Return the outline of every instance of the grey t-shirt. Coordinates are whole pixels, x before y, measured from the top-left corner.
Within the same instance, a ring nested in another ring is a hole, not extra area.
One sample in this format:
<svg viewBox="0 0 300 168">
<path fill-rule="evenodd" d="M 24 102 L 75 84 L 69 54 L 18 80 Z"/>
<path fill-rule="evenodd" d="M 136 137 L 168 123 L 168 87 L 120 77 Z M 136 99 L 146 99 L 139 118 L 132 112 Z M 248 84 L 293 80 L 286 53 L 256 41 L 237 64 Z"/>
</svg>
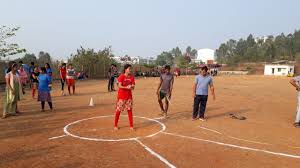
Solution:
<svg viewBox="0 0 300 168">
<path fill-rule="evenodd" d="M 295 77 L 294 78 L 294 79 L 299 87 L 300 85 L 300 75 Z"/>
<path fill-rule="evenodd" d="M 171 73 L 165 74 L 167 73 L 163 74 L 160 76 L 160 81 L 161 79 L 162 83 L 160 91 L 164 93 L 169 93 L 170 91 L 170 87 L 174 80 L 174 78 L 172 74 Z"/>
<path fill-rule="evenodd" d="M 197 85 L 196 88 L 196 95 L 208 95 L 208 87 L 213 84 L 213 80 L 211 76 L 207 75 L 208 76 L 197 75 L 195 79 L 195 84 Z"/>
<path fill-rule="evenodd" d="M 300 87 L 300 75 L 295 77 L 294 78 L 294 79 Z"/>
</svg>

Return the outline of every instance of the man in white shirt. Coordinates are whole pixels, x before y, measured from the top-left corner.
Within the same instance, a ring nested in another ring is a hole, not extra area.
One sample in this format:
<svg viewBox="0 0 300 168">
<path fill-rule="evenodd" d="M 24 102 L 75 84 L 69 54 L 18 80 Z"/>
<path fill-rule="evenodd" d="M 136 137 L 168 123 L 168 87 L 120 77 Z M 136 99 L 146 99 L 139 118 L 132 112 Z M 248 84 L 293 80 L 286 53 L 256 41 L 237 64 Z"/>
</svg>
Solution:
<svg viewBox="0 0 300 168">
<path fill-rule="evenodd" d="M 296 128 L 300 128 L 300 75 L 298 76 L 297 76 L 290 80 L 290 83 L 295 87 L 297 91 L 298 101 L 296 116 L 295 122 L 294 125 Z"/>
</svg>

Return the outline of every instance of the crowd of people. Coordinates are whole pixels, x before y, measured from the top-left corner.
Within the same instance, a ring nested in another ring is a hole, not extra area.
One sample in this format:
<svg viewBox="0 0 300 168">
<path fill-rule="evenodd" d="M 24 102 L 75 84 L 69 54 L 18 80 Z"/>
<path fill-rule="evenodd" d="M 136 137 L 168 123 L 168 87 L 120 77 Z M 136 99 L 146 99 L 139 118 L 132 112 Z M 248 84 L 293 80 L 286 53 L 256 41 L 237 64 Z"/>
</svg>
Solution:
<svg viewBox="0 0 300 168">
<path fill-rule="evenodd" d="M 32 98 L 36 100 L 36 91 L 37 93 L 37 99 L 41 104 L 41 111 L 44 113 L 46 101 L 48 104 L 51 112 L 53 109 L 51 94 L 53 79 L 53 72 L 49 64 L 47 63 L 42 67 L 36 66 L 34 62 L 32 62 L 30 67 L 25 64 L 21 61 L 17 63 L 13 61 L 10 62 L 5 72 L 6 84 L 6 89 L 4 103 L 3 118 L 10 116 L 18 115 L 20 112 L 18 108 L 18 101 L 20 101 L 25 92 L 25 87 L 29 85 L 32 92 Z M 133 116 L 132 112 L 133 102 L 132 91 L 135 87 L 135 82 L 134 73 L 132 73 L 132 66 L 128 64 L 125 65 L 121 74 L 119 75 L 116 64 L 112 64 L 108 72 L 108 92 L 116 91 L 115 84 L 117 82 L 118 92 L 115 115 L 114 129 L 118 131 L 118 123 L 120 114 L 122 111 L 127 110 L 131 130 L 134 130 L 133 123 Z M 199 104 L 201 104 L 199 116 L 199 119 L 204 119 L 205 106 L 206 106 L 208 90 L 208 86 L 210 86 L 214 98 L 214 91 L 212 82 L 212 78 L 208 74 L 207 66 L 201 69 L 201 75 L 196 77 L 195 86 L 193 121 L 197 119 Z M 172 94 L 174 80 L 174 76 L 171 72 L 171 67 L 167 65 L 160 71 L 160 82 L 157 89 L 158 102 L 162 112 L 161 115 L 167 119 L 169 106 Z M 67 84 L 69 95 L 75 94 L 75 80 L 77 77 L 77 73 L 72 64 L 63 63 L 59 68 L 59 76 L 61 84 L 61 95 L 65 96 L 65 84 Z"/>
<path fill-rule="evenodd" d="M 31 67 L 21 61 L 18 63 L 14 61 L 8 62 L 8 66 L 5 70 L 5 75 L 6 87 L 5 91 L 4 100 L 3 114 L 2 118 L 6 118 L 9 116 L 15 116 L 21 113 L 18 108 L 18 101 L 20 101 L 22 97 L 25 93 L 25 89 L 28 85 L 31 90 L 32 99 L 36 99 L 36 92 L 38 93 L 37 97 L 37 101 L 41 103 L 41 111 L 44 112 L 45 110 L 45 103 L 47 102 L 51 111 L 53 110 L 53 106 L 52 101 L 51 94 L 53 79 L 53 72 L 49 63 L 46 63 L 43 67 L 36 66 L 34 62 L 31 62 Z M 59 68 L 60 79 L 61 83 L 61 93 L 63 96 L 65 95 L 64 90 L 65 83 L 67 84 L 68 88 L 69 95 L 75 94 L 75 80 L 78 76 L 78 74 L 71 64 L 66 65 L 64 62 Z"/>
<path fill-rule="evenodd" d="M 8 63 L 8 67 L 5 71 L 6 87 L 5 95 L 4 99 L 3 118 L 5 118 L 11 115 L 14 116 L 19 114 L 18 102 L 20 101 L 25 92 L 25 87 L 29 84 L 32 91 L 32 98 L 35 99 L 36 91 L 38 92 L 37 101 L 41 102 L 41 111 L 45 112 L 45 103 L 47 102 L 51 111 L 53 110 L 51 94 L 53 79 L 51 65 L 47 63 L 42 67 L 36 66 L 33 61 L 30 67 L 25 64 L 21 61 L 18 63 L 12 61 Z M 112 64 L 108 72 L 108 92 L 116 91 L 115 84 L 117 82 L 118 89 L 117 100 L 115 112 L 114 130 L 118 130 L 118 124 L 120 113 L 125 110 L 127 111 L 129 119 L 130 129 L 134 131 L 133 120 L 133 99 L 132 92 L 136 85 L 134 75 L 132 72 L 132 67 L 129 63 L 125 65 L 121 74 L 119 75 L 116 64 Z M 213 100 L 215 100 L 215 94 L 212 75 L 213 76 L 217 71 L 210 72 L 206 66 L 201 66 L 199 73 L 195 78 L 193 89 L 193 95 L 194 103 L 192 116 L 192 120 L 198 120 L 205 121 L 205 116 L 206 106 L 208 98 L 209 88 L 212 95 Z M 164 118 L 168 118 L 168 111 L 173 89 L 174 80 L 174 76 L 171 72 L 171 67 L 167 64 L 160 73 L 160 81 L 156 92 L 159 106 L 161 110 L 161 114 Z M 75 94 L 75 80 L 78 76 L 76 71 L 72 64 L 63 63 L 59 68 L 61 87 L 61 93 L 64 97 L 64 87 L 67 83 L 69 95 Z M 297 76 L 289 82 L 295 87 L 298 92 L 298 104 L 295 123 L 294 124 L 295 127 L 300 127 L 300 76 Z"/>
</svg>

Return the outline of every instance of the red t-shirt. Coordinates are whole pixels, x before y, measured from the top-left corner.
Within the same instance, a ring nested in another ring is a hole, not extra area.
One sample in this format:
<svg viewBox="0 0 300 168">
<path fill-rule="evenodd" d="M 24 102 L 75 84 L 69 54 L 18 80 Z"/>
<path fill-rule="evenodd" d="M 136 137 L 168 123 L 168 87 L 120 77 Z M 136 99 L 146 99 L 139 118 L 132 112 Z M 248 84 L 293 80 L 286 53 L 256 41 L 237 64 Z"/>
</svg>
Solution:
<svg viewBox="0 0 300 168">
<path fill-rule="evenodd" d="M 60 72 L 61 76 L 59 76 L 63 79 L 66 79 L 66 72 L 67 74 L 66 68 L 60 68 Z"/>
<path fill-rule="evenodd" d="M 135 80 L 133 76 L 132 75 L 126 76 L 123 74 L 121 74 L 118 78 L 118 82 L 123 86 L 125 87 L 129 85 L 135 85 Z M 118 93 L 118 99 L 126 100 L 131 99 L 132 99 L 132 91 L 129 89 L 123 89 L 119 88 Z"/>
</svg>

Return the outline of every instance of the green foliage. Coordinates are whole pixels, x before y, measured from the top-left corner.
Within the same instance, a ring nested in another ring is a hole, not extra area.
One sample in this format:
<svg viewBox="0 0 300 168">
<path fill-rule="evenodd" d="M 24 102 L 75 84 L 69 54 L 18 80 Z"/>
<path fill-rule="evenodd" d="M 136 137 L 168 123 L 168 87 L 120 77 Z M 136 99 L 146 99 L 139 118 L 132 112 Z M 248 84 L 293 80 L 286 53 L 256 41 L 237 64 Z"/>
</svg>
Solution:
<svg viewBox="0 0 300 168">
<path fill-rule="evenodd" d="M 145 64 L 141 65 L 144 66 L 146 68 L 155 68 L 157 66 L 154 64 Z"/>
<path fill-rule="evenodd" d="M 31 62 L 35 62 L 33 63 L 37 64 L 37 59 L 35 55 L 33 54 L 24 54 L 26 55 L 20 58 L 15 59 L 14 61 L 16 62 L 23 61 L 23 63 L 30 65 Z"/>
<path fill-rule="evenodd" d="M 300 52 L 296 53 L 296 57 L 295 55 L 296 59 L 296 63 L 300 64 Z"/>
<path fill-rule="evenodd" d="M 167 64 L 169 65 L 173 65 L 174 63 L 174 57 L 173 57 L 171 52 L 164 52 L 166 51 L 162 52 L 161 54 L 157 56 L 156 63 L 157 65 L 162 66 Z"/>
<path fill-rule="evenodd" d="M 22 57 L 14 60 L 14 61 L 18 62 L 20 61 L 24 61 L 22 62 L 29 65 L 32 61 L 33 62 L 37 65 L 39 66 L 43 66 L 47 63 L 49 63 L 51 67 L 52 66 L 54 62 L 52 58 L 49 53 L 42 51 L 40 51 L 38 55 L 38 59 L 35 55 L 36 54 L 26 54 Z"/>
<path fill-rule="evenodd" d="M 26 50 L 24 49 L 19 48 L 18 44 L 14 43 L 7 43 L 8 39 L 16 35 L 16 31 L 20 30 L 19 29 L 19 27 L 14 28 L 10 28 L 5 26 L 1 26 L 3 27 L 0 27 L 0 58 L 3 57 L 4 57 L 17 54 L 20 53 L 26 52 Z"/>
<path fill-rule="evenodd" d="M 173 66 L 171 65 L 175 65 L 180 68 L 187 68 L 189 65 L 191 61 L 191 59 L 193 59 L 195 58 L 197 54 L 197 50 L 196 49 L 192 49 L 189 45 L 186 49 L 185 53 L 182 52 L 179 47 L 174 48 L 170 51 L 165 51 L 161 53 L 161 54 L 157 56 L 156 63 L 157 65 L 162 66 L 167 64 Z"/>
<path fill-rule="evenodd" d="M 292 41 L 293 45 L 294 52 L 299 53 L 300 51 L 300 31 L 295 31 L 295 33 L 294 33 Z"/>
<path fill-rule="evenodd" d="M 181 57 L 177 57 L 175 62 L 176 62 L 177 67 L 181 68 L 185 68 L 187 63 L 184 57 L 182 55 Z"/>
<path fill-rule="evenodd" d="M 222 64 L 224 63 L 227 64 L 234 65 L 238 63 L 253 62 L 270 62 L 278 60 L 289 60 L 294 61 L 295 59 L 296 52 L 300 52 L 300 31 L 295 31 L 294 34 L 288 34 L 287 36 L 282 33 L 274 38 L 273 36 L 269 36 L 265 39 L 255 39 L 251 33 L 246 39 L 241 39 L 236 42 L 235 40 L 231 39 L 225 43 L 222 43 L 216 52 L 217 56 L 217 61 Z"/>
<path fill-rule="evenodd" d="M 33 62 L 37 62 L 37 58 L 36 58 L 35 54 L 27 54 L 29 53 L 25 54 L 23 58 L 22 57 L 23 62 L 27 62 L 28 63 Z"/>
<path fill-rule="evenodd" d="M 176 58 L 177 57 L 182 57 L 183 55 L 180 49 L 178 48 L 180 47 L 175 47 L 177 48 L 173 48 L 170 53 L 172 54 L 172 56 Z"/>
<path fill-rule="evenodd" d="M 90 77 L 105 77 L 107 76 L 107 72 L 112 63 L 118 64 L 112 59 L 113 55 L 111 49 L 111 47 L 106 48 L 102 50 L 97 51 L 97 52 L 92 49 L 86 49 L 82 47 L 79 48 L 81 49 L 77 49 L 77 53 L 73 55 L 71 55 L 71 57 L 68 62 L 72 63 L 74 67 L 78 70 L 81 70 L 87 72 Z"/>
<path fill-rule="evenodd" d="M 37 61 L 40 66 L 42 66 L 46 64 L 46 63 L 50 63 L 48 64 L 52 65 L 52 61 L 53 61 L 49 53 L 42 51 L 40 51 L 38 55 L 38 60 Z"/>
<path fill-rule="evenodd" d="M 185 55 L 189 57 L 191 58 L 189 59 L 195 59 L 197 55 L 197 50 L 196 49 L 192 49 L 191 46 L 189 46 L 186 48 L 186 52 Z"/>
<path fill-rule="evenodd" d="M 198 69 L 198 65 L 195 63 L 190 63 L 188 66 L 188 68 L 193 69 L 193 70 Z"/>
</svg>

